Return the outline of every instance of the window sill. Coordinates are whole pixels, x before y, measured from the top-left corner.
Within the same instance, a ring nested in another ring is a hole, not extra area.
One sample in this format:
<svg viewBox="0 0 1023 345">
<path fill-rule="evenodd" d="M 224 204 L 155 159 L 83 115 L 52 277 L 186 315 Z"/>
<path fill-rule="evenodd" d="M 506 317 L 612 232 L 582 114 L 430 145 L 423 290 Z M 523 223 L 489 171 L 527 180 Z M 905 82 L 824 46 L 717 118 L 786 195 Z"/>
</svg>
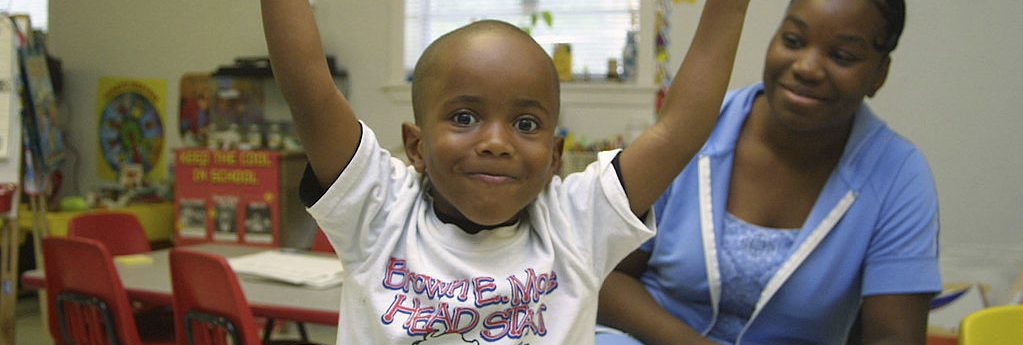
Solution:
<svg viewBox="0 0 1023 345">
<path fill-rule="evenodd" d="M 655 85 L 647 85 L 627 84 L 612 82 L 596 81 L 592 82 L 561 82 L 561 102 L 563 107 L 567 105 L 597 107 L 653 106 L 656 93 L 659 87 Z M 405 83 L 385 86 L 381 89 L 393 103 L 401 105 L 411 106 L 411 84 Z"/>
</svg>

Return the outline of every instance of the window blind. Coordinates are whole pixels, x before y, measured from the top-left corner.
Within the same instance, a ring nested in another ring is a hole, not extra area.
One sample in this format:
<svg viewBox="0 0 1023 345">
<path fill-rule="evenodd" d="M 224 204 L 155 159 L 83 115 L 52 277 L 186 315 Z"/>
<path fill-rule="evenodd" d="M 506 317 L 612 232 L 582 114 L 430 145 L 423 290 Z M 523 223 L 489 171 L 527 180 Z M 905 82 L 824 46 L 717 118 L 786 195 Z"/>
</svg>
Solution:
<svg viewBox="0 0 1023 345">
<path fill-rule="evenodd" d="M 573 74 L 580 78 L 585 73 L 597 79 L 606 76 L 609 59 L 617 59 L 618 74 L 623 70 L 621 61 L 627 33 L 639 30 L 639 0 L 559 0 L 555 1 L 533 0 L 405 0 L 404 65 L 406 73 L 410 74 L 423 50 L 434 40 L 445 33 L 477 20 L 488 19 L 502 20 L 522 28 L 529 27 L 532 36 L 550 55 L 556 43 L 567 43 L 571 45 Z M 551 14 L 552 24 L 549 28 L 541 16 L 533 26 L 530 14 L 547 11 Z"/>
<path fill-rule="evenodd" d="M 13 14 L 28 14 L 31 20 L 32 28 L 47 31 L 48 25 L 48 0 L 8 0 L 7 5 L 4 11 Z"/>
</svg>

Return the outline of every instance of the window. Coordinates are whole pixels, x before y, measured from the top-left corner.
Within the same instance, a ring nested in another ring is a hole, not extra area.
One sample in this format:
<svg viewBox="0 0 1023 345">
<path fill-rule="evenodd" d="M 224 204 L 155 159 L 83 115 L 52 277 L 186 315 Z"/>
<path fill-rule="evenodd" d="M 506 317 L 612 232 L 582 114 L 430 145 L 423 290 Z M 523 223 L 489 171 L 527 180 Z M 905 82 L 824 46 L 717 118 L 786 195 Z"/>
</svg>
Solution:
<svg viewBox="0 0 1023 345">
<path fill-rule="evenodd" d="M 7 5 L 3 10 L 4 12 L 12 14 L 28 14 L 30 18 L 33 29 L 47 31 L 48 25 L 48 0 L 8 0 Z"/>
<path fill-rule="evenodd" d="M 550 55 L 556 43 L 571 43 L 573 75 L 580 76 L 584 73 L 598 78 L 606 75 L 609 59 L 617 59 L 618 74 L 622 72 L 622 56 L 629 31 L 639 31 L 640 0 L 416 0 L 405 0 L 404 65 L 406 74 L 410 74 L 418 58 L 429 43 L 445 33 L 476 20 L 493 19 L 505 21 L 523 28 L 530 28 L 531 35 Z M 549 11 L 553 23 L 549 28 L 542 18 L 533 26 L 530 15 Z"/>
</svg>

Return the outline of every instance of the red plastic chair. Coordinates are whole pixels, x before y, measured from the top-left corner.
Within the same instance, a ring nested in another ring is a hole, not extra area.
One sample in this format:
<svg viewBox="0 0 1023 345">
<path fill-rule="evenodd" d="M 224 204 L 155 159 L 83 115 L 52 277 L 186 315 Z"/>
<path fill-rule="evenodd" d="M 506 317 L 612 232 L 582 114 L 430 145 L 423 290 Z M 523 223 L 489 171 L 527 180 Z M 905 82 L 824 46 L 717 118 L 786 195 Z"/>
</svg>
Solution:
<svg viewBox="0 0 1023 345">
<path fill-rule="evenodd" d="M 178 345 L 262 345 L 307 344 L 316 345 L 305 340 L 272 340 L 259 338 L 259 327 L 234 272 L 227 260 L 218 255 L 179 248 L 174 248 L 170 252 L 171 270 L 171 285 L 174 292 L 174 316 Z"/>
<path fill-rule="evenodd" d="M 113 256 L 147 253 L 151 251 L 151 247 L 141 224 L 134 214 L 122 212 L 99 212 L 79 214 L 70 220 L 68 227 L 68 237 L 88 238 L 101 242 Z M 141 334 L 164 334 L 165 339 L 173 337 L 173 310 L 167 306 L 151 305 L 137 302 L 133 302 L 136 319 Z"/>
<path fill-rule="evenodd" d="M 260 341 L 256 324 L 236 276 L 226 260 L 222 256 L 180 248 L 171 249 L 169 254 L 176 326 L 176 333 L 179 345 L 206 344 L 224 344 L 226 338 L 231 338 L 233 344 L 244 345 L 259 345 Z"/>
<path fill-rule="evenodd" d="M 177 341 L 179 345 L 220 345 L 224 344 L 245 345 L 276 344 L 310 344 L 304 341 L 278 340 L 264 342 L 260 340 L 258 327 L 235 274 L 226 259 L 218 255 L 180 248 L 171 249 L 169 256 L 175 313 Z"/>
<path fill-rule="evenodd" d="M 173 339 L 143 339 L 139 333 L 128 298 L 112 260 L 112 256 L 100 242 L 91 239 L 77 238 L 47 237 L 42 240 L 50 332 L 57 344 L 117 344 L 128 345 L 151 344 L 173 344 Z"/>
<path fill-rule="evenodd" d="M 316 233 L 311 246 L 310 250 L 314 252 L 335 253 L 335 251 L 324 232 L 319 228 L 317 228 Z"/>
<path fill-rule="evenodd" d="M 68 223 L 68 237 L 83 237 L 97 240 L 103 243 L 113 256 L 151 252 L 151 248 L 143 228 L 141 224 L 133 214 L 120 212 L 104 212 L 102 213 L 86 213 L 76 216 Z"/>
</svg>

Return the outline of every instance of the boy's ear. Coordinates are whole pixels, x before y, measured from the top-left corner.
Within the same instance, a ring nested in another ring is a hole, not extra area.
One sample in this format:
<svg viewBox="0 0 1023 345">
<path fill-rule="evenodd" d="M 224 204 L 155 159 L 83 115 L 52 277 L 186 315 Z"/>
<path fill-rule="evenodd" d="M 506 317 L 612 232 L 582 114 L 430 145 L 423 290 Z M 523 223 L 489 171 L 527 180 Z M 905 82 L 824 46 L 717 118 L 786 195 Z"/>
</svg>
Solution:
<svg viewBox="0 0 1023 345">
<path fill-rule="evenodd" d="M 554 141 L 552 149 L 552 168 L 554 173 L 557 174 L 558 171 L 560 171 L 561 162 L 561 158 L 563 153 L 564 141 L 565 137 L 558 135 L 554 136 Z"/>
<path fill-rule="evenodd" d="M 422 153 L 422 130 L 415 124 L 408 122 L 402 122 L 402 138 L 406 155 L 417 172 L 424 173 L 425 169 L 425 165 Z"/>
</svg>

